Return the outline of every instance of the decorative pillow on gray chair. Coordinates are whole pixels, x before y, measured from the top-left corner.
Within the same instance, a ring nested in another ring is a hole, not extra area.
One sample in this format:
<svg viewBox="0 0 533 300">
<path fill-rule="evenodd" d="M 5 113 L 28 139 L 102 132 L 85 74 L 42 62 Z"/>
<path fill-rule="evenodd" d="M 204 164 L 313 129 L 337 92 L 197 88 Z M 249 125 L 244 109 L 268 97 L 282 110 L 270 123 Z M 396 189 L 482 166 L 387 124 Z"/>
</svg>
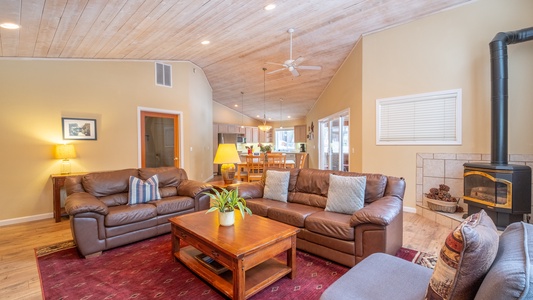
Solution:
<svg viewBox="0 0 533 300">
<path fill-rule="evenodd" d="M 497 256 L 479 289 L 475 299 L 533 299 L 533 275 L 531 268 L 533 261 L 533 225 L 522 222 L 516 222 L 507 227 L 500 237 L 499 247 Z"/>
<path fill-rule="evenodd" d="M 483 209 L 479 212 L 470 216 L 453 231 L 448 236 L 441 250 L 432 276 L 426 294 L 426 299 L 433 300 L 451 299 L 458 300 L 474 299 L 484 277 L 491 266 L 496 256 L 498 249 L 498 236 L 496 227 L 493 222 Z"/>
<path fill-rule="evenodd" d="M 341 176 L 330 174 L 328 193 L 325 211 L 328 211 L 346 214 L 351 214 L 364 207 L 364 202 L 366 183 L 366 177 L 364 176 L 357 177 L 347 176 Z"/>
<path fill-rule="evenodd" d="M 287 202 L 288 194 L 288 190 L 290 175 L 290 171 L 281 171 L 267 170 L 266 173 L 265 184 L 263 198 L 285 202 Z"/>
</svg>

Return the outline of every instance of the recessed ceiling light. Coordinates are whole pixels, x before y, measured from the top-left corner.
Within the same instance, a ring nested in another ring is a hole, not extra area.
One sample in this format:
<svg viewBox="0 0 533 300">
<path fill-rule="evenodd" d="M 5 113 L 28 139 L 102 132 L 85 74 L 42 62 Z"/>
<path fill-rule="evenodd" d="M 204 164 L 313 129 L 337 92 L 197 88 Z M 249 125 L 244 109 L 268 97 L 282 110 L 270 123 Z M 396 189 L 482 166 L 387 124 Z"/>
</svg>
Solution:
<svg viewBox="0 0 533 300">
<path fill-rule="evenodd" d="M 290 119 L 292 117 L 290 116 L 286 117 Z"/>
<path fill-rule="evenodd" d="M 259 118 L 261 116 L 257 115 L 255 116 Z"/>
<path fill-rule="evenodd" d="M 264 7 L 264 10 L 272 10 L 277 6 L 273 3 L 271 4 L 269 4 Z"/>
<path fill-rule="evenodd" d="M 202 45 L 206 45 L 210 44 L 210 41 L 206 40 L 205 40 L 201 42 Z"/>
<path fill-rule="evenodd" d="M 20 25 L 12 23 L 2 23 L 1 25 L 0 23 L 0 27 L 4 28 L 5 29 L 19 29 L 20 27 Z"/>
<path fill-rule="evenodd" d="M 239 105 L 238 104 L 234 104 L 234 107 L 238 107 Z"/>
</svg>

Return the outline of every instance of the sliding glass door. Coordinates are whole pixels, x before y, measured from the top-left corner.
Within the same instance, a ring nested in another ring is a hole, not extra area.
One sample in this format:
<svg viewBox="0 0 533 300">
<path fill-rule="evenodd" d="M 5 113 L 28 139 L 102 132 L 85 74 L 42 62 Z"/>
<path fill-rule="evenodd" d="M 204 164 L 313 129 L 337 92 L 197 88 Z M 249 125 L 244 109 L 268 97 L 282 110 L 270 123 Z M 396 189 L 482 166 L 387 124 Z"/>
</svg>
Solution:
<svg viewBox="0 0 533 300">
<path fill-rule="evenodd" d="M 349 111 L 347 110 L 320 120 L 319 121 L 319 165 L 320 169 L 329 170 L 349 171 Z"/>
</svg>

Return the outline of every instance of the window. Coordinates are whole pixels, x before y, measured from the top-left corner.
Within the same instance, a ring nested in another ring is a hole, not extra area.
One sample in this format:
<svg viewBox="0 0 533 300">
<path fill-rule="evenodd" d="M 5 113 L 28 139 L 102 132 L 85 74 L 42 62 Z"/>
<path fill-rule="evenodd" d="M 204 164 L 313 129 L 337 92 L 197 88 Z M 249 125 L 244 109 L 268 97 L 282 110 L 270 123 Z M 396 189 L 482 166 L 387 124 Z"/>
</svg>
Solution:
<svg viewBox="0 0 533 300">
<path fill-rule="evenodd" d="M 155 64 L 156 80 L 156 85 L 164 86 L 168 87 L 172 87 L 171 71 L 172 71 L 171 65 L 156 62 Z"/>
<path fill-rule="evenodd" d="M 276 129 L 275 132 L 275 149 L 278 151 L 292 151 L 295 149 L 294 136 L 294 129 L 290 128 L 292 129 Z"/>
<path fill-rule="evenodd" d="M 430 93 L 391 98 L 381 99 L 376 100 L 376 145 L 411 145 L 416 144 L 439 145 L 457 145 L 461 144 L 461 103 L 462 89 L 457 89 Z"/>
<path fill-rule="evenodd" d="M 330 116 L 323 119 L 319 120 L 319 168 L 325 170 L 349 171 L 349 110 L 346 110 Z"/>
</svg>

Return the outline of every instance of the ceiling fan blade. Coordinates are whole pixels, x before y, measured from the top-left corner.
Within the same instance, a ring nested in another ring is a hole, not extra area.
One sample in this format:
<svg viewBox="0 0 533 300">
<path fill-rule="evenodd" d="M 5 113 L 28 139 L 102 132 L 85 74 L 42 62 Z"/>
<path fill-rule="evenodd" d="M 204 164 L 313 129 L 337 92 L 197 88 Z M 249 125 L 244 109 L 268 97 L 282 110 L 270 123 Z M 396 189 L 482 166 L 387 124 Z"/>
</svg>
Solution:
<svg viewBox="0 0 533 300">
<path fill-rule="evenodd" d="M 300 75 L 296 68 L 289 68 L 290 71 L 294 77 L 298 77 Z"/>
<path fill-rule="evenodd" d="M 265 73 L 269 75 L 272 74 L 282 71 L 288 68 L 280 68 L 282 69 L 278 69 L 267 73 Z"/>
<path fill-rule="evenodd" d="M 298 66 L 299 69 L 312 70 L 321 70 L 321 66 Z"/>
<path fill-rule="evenodd" d="M 304 57 L 301 56 L 299 57 L 295 60 L 294 60 L 292 64 L 293 66 L 297 66 L 304 61 Z"/>
<path fill-rule="evenodd" d="M 266 62 L 265 64 L 276 65 L 278 65 L 286 67 L 285 64 L 279 63 L 270 62 Z"/>
</svg>

